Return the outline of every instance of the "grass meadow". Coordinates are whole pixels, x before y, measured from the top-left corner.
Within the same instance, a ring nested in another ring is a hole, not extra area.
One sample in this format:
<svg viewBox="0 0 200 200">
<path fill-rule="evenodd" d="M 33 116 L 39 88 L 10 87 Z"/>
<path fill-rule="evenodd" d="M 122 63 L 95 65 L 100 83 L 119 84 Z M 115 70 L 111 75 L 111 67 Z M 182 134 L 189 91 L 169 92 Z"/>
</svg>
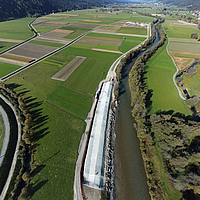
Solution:
<svg viewBox="0 0 200 200">
<path fill-rule="evenodd" d="M 15 20 L 5 21 L 0 23 L 0 38 L 11 39 L 21 40 L 25 40 L 33 36 L 33 34 L 29 29 L 28 24 L 35 18 L 22 18 L 24 19 L 19 19 Z"/>
<path fill-rule="evenodd" d="M 200 97 L 200 86 L 199 88 L 200 84 L 200 70 L 198 66 L 197 71 L 197 73 L 191 77 L 184 76 L 183 80 L 184 84 L 188 90 L 188 91 L 191 97 L 192 96 L 196 96 Z"/>
<path fill-rule="evenodd" d="M 0 52 L 1 52 L 17 44 L 17 43 L 12 42 L 8 42 L 0 41 Z"/>
<path fill-rule="evenodd" d="M 152 90 L 152 94 L 153 94 L 151 98 L 152 103 L 150 112 L 151 114 L 160 111 L 166 111 L 173 110 L 174 112 L 178 112 L 182 113 L 186 115 L 190 115 L 191 113 L 189 109 L 185 103 L 179 96 L 178 92 L 173 82 L 173 76 L 176 71 L 176 69 L 171 59 L 168 55 L 166 51 L 167 40 L 164 45 L 160 48 L 158 50 L 155 55 L 152 56 L 146 64 L 146 72 L 147 72 L 145 76 L 146 79 L 146 83 L 149 90 Z"/>
<path fill-rule="evenodd" d="M 40 34 L 53 30 L 51 29 L 55 29 L 55 27 L 44 26 L 40 25 L 34 25 L 34 27 Z"/>
<path fill-rule="evenodd" d="M 0 62 L 0 77 L 2 77 L 20 68 L 21 66 L 11 64 Z"/>
<path fill-rule="evenodd" d="M 133 34 L 146 35 L 147 35 L 147 29 L 145 28 L 129 27 L 122 27 L 116 32 L 119 33 Z"/>
<path fill-rule="evenodd" d="M 191 39 L 191 33 L 197 32 L 200 36 L 200 31 L 198 30 L 196 30 L 186 25 L 177 25 L 173 23 L 169 23 L 165 22 L 163 26 L 167 29 L 167 33 L 168 37 L 177 38 L 182 38 Z"/>
</svg>

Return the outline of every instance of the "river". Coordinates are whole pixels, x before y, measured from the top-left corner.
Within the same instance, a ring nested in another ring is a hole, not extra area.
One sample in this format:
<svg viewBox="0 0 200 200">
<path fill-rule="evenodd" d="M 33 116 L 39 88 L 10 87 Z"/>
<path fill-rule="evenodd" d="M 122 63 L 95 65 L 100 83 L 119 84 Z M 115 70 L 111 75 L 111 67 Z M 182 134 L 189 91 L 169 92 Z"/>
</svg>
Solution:
<svg viewBox="0 0 200 200">
<path fill-rule="evenodd" d="M 115 130 L 116 134 L 115 147 L 115 191 L 116 200 L 149 200 L 151 199 L 148 191 L 147 180 L 145 171 L 142 157 L 139 145 L 139 141 L 136 131 L 134 127 L 134 120 L 131 114 L 132 109 L 130 105 L 130 93 L 128 81 L 128 75 L 133 65 L 138 57 L 142 55 L 144 51 L 139 54 L 136 58 L 132 59 L 130 63 L 126 64 L 122 72 L 122 76 L 120 84 L 120 91 L 118 112 L 116 122 Z M 159 41 L 157 31 L 156 32 L 156 39 L 151 47 L 150 46 L 147 50 L 153 46 Z"/>
</svg>

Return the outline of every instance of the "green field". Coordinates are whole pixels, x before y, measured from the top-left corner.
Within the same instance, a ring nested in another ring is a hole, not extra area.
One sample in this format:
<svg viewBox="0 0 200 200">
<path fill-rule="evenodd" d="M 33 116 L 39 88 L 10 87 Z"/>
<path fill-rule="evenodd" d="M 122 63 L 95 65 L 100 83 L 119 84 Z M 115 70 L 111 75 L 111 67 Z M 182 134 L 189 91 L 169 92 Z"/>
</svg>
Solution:
<svg viewBox="0 0 200 200">
<path fill-rule="evenodd" d="M 2 22 L 0 24 L 0 38 L 10 39 L 23 40 L 27 39 L 32 36 L 33 36 L 33 34 L 29 29 L 28 24 L 35 18 L 25 18 L 21 19 Z"/>
<path fill-rule="evenodd" d="M 192 96 L 196 96 L 200 97 L 200 73 L 199 66 L 197 69 L 197 73 L 191 77 L 184 76 L 183 80 L 184 84 L 188 90 L 188 91 L 191 97 Z"/>
<path fill-rule="evenodd" d="M 73 199 L 73 189 L 75 166 L 78 154 L 78 148 L 81 137 L 85 130 L 86 123 L 84 122 L 91 107 L 92 101 L 95 95 L 99 82 L 106 77 L 108 71 L 112 64 L 121 54 L 94 51 L 83 47 L 83 46 L 75 44 L 50 57 L 14 76 L 6 81 L 7 84 L 15 84 L 17 90 L 21 95 L 29 101 L 28 105 L 36 118 L 38 127 L 34 139 L 36 153 L 32 159 L 36 165 L 41 166 L 41 169 L 37 171 L 33 176 L 31 182 L 33 184 L 30 190 L 30 199 L 37 200 L 56 200 L 54 199 L 64 200 Z M 85 61 L 81 64 L 65 82 L 51 79 L 51 77 L 76 56 L 80 56 L 87 57 Z M 124 51 L 143 41 L 146 38 L 132 37 L 127 37 L 121 48 Z M 98 19 L 105 23 L 113 23 L 128 17 L 132 19 L 132 14 L 120 13 L 110 17 Z M 75 32 L 66 37 L 72 39 L 92 29 L 64 27 L 62 29 L 71 30 L 75 30 Z M 99 34 L 91 33 L 91 35 L 96 36 L 116 38 L 122 39 L 122 36 L 103 34 Z M 89 18 L 89 10 L 85 11 L 77 11 L 68 13 L 83 15 L 86 14 L 85 18 Z M 113 45 L 104 44 L 100 44 L 96 47 L 101 48 L 114 49 Z M 45 17 L 59 20 L 65 20 L 55 15 Z M 90 19 L 96 19 L 96 11 L 92 10 L 92 15 Z M 153 19 L 141 16 L 134 16 L 138 19 L 149 19 Z M 77 21 L 81 17 L 77 15 Z M 43 45 L 47 45 L 47 43 L 42 42 Z M 98 14 L 105 14 L 100 12 Z M 131 43 L 130 46 L 126 44 Z M 39 19 L 45 19 L 43 17 Z"/>
<path fill-rule="evenodd" d="M 1 52 L 17 44 L 18 43 L 8 42 L 0 41 L 0 52 Z"/>
<path fill-rule="evenodd" d="M 131 49 L 139 44 L 144 41 L 144 38 L 140 38 L 141 40 L 140 41 L 138 40 L 136 41 L 124 40 L 119 48 L 120 51 L 124 53 Z"/>
<path fill-rule="evenodd" d="M 119 33 L 134 34 L 143 35 L 147 35 L 147 29 L 145 28 L 129 27 L 123 27 L 121 28 L 116 32 Z"/>
<path fill-rule="evenodd" d="M 0 116 L 0 153 L 3 145 L 3 143 L 5 134 L 5 130 L 4 123 L 1 113 Z"/>
<path fill-rule="evenodd" d="M 167 33 L 168 37 L 177 38 L 184 38 L 191 39 L 191 33 L 197 32 L 198 34 L 199 35 L 200 35 L 200 31 L 198 30 L 196 30 L 186 25 L 177 25 L 173 23 L 164 23 L 164 28 L 166 28 Z"/>
<path fill-rule="evenodd" d="M 190 110 L 189 109 L 185 103 L 179 96 L 178 92 L 173 82 L 173 76 L 176 71 L 176 69 L 171 59 L 168 55 L 166 51 L 167 40 L 164 45 L 157 51 L 155 55 L 152 56 L 146 64 L 146 72 L 147 72 L 145 76 L 148 89 L 152 90 L 153 91 L 153 95 L 151 98 L 152 103 L 152 107 L 150 112 L 151 114 L 160 111 L 167 111 L 172 110 L 175 112 L 179 112 L 184 114 L 187 115 L 191 114 Z"/>
<path fill-rule="evenodd" d="M 118 55 L 111 53 L 98 52 L 89 50 L 70 47 L 39 63 L 6 81 L 6 83 L 14 83 L 21 86 L 16 89 L 20 92 L 29 91 L 23 96 L 36 98 L 35 102 L 40 102 L 43 104 L 31 109 L 34 110 L 41 110 L 42 112 L 39 118 L 46 119 L 37 130 L 40 134 L 38 138 L 37 154 L 35 155 L 34 159 L 38 165 L 44 165 L 44 168 L 32 178 L 33 188 L 31 199 L 47 199 L 51 200 L 58 199 L 73 199 L 73 185 L 75 166 L 77 155 L 77 151 L 81 136 L 84 132 L 85 128 L 85 123 L 83 119 L 85 119 L 91 107 L 92 99 L 96 92 L 96 88 L 101 80 L 106 77 L 108 70 Z M 68 62 L 73 59 L 76 55 L 88 57 L 68 79 L 64 82 L 51 79 L 51 77 L 62 67 Z M 41 187 L 37 190 L 39 184 Z"/>
<path fill-rule="evenodd" d="M 31 40 L 29 43 L 42 45 L 47 46 L 58 47 L 62 47 L 64 44 L 49 42 L 35 40 Z"/>
<path fill-rule="evenodd" d="M 11 64 L 0 62 L 0 77 L 2 77 L 20 68 L 21 66 Z"/>
<path fill-rule="evenodd" d="M 194 52 L 200 53 L 200 46 L 199 44 L 183 43 L 171 42 L 169 46 L 169 50 L 181 51 Z"/>
</svg>

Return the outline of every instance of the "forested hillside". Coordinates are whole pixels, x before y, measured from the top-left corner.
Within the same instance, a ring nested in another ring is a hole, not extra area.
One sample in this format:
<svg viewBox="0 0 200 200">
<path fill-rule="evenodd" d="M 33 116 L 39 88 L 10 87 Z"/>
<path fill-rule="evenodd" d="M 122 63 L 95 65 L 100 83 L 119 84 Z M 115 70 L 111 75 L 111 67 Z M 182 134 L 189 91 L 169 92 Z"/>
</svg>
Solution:
<svg viewBox="0 0 200 200">
<path fill-rule="evenodd" d="M 0 21 L 3 21 L 9 19 L 13 19 L 20 18 L 28 16 L 39 16 L 45 14 L 47 14 L 53 11 L 55 12 L 60 11 L 83 9 L 90 8 L 93 6 L 101 6 L 103 2 L 104 3 L 108 3 L 110 1 L 108 0 L 104 0 L 106 1 L 100 0 L 0 0 Z"/>
<path fill-rule="evenodd" d="M 200 0 L 162 0 L 163 3 L 175 5 L 182 6 L 186 6 L 192 9 L 200 9 Z"/>
</svg>

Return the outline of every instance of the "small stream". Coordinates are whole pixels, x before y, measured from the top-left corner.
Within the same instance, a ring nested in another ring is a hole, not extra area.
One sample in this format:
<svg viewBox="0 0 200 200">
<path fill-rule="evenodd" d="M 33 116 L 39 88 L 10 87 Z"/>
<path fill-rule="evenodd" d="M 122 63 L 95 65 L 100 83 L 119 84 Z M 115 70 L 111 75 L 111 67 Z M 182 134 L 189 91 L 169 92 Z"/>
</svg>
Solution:
<svg viewBox="0 0 200 200">
<path fill-rule="evenodd" d="M 157 44 L 159 40 L 157 30 L 156 31 L 156 38 L 152 46 L 143 51 L 135 58 L 130 61 L 124 68 L 122 72 L 122 76 L 120 86 L 120 92 L 118 112 L 116 122 L 115 130 L 116 134 L 115 147 L 115 191 L 116 200 L 151 200 L 149 193 L 147 183 L 146 175 L 145 171 L 142 157 L 136 131 L 134 127 L 134 119 L 131 113 L 132 107 L 131 109 L 130 93 L 128 81 L 128 75 L 137 58 L 143 54 L 144 52 Z"/>
</svg>

